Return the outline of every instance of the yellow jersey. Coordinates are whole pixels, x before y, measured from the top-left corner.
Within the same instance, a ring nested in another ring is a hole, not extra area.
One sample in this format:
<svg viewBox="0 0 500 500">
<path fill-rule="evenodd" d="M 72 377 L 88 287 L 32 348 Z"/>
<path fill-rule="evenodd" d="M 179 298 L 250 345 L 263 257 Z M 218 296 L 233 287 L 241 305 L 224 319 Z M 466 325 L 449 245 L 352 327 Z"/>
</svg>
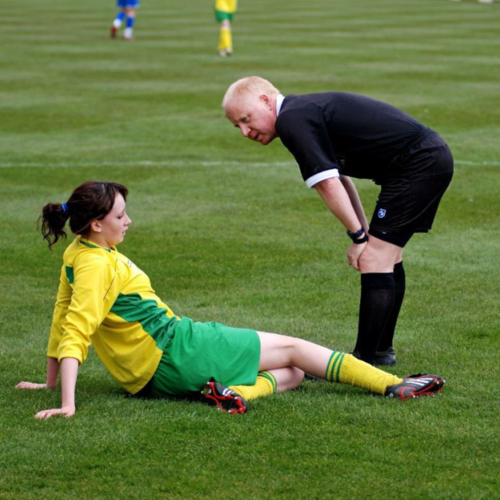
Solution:
<svg viewBox="0 0 500 500">
<path fill-rule="evenodd" d="M 236 12 L 237 8 L 237 0 L 216 0 L 215 3 L 215 10 L 228 13 L 233 14 Z"/>
<path fill-rule="evenodd" d="M 130 393 L 134 394 L 141 390 L 154 375 L 166 346 L 180 320 L 156 295 L 148 276 L 115 248 L 105 249 L 78 236 L 68 247 L 64 254 L 59 287 L 50 333 L 47 355 L 60 361 L 67 357 L 75 358 L 81 363 L 86 359 L 89 345 L 93 345 L 96 353 L 114 378 Z"/>
</svg>

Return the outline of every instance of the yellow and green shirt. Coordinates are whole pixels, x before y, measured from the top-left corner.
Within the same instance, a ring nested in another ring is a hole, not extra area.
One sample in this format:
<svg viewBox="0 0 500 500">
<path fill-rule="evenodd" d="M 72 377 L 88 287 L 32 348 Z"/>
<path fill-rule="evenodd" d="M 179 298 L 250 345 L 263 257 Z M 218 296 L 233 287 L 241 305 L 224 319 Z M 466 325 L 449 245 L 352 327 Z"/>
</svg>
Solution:
<svg viewBox="0 0 500 500">
<path fill-rule="evenodd" d="M 97 354 L 114 378 L 130 393 L 134 394 L 141 390 L 154 375 L 166 345 L 180 320 L 155 294 L 148 276 L 115 248 L 107 249 L 77 237 L 65 251 L 58 292 L 49 339 L 47 355 L 60 361 L 67 357 L 75 358 L 81 363 L 87 358 L 89 344 L 93 345 Z"/>
<path fill-rule="evenodd" d="M 221 12 L 232 14 L 236 13 L 237 7 L 237 0 L 216 0 L 215 3 L 215 10 Z"/>
</svg>

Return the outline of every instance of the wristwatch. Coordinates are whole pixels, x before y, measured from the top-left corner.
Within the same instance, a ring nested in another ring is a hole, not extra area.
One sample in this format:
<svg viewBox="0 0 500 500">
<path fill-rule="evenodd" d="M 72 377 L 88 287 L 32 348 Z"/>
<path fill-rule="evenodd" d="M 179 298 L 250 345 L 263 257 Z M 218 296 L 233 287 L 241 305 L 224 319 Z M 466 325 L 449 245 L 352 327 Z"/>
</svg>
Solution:
<svg viewBox="0 0 500 500">
<path fill-rule="evenodd" d="M 354 244 L 361 244 L 369 240 L 368 235 L 367 233 L 366 235 L 364 228 L 362 227 L 356 232 L 352 232 L 348 230 L 347 229 L 347 234 L 350 238 Z M 361 238 L 360 238 L 363 234 L 365 235 Z"/>
</svg>

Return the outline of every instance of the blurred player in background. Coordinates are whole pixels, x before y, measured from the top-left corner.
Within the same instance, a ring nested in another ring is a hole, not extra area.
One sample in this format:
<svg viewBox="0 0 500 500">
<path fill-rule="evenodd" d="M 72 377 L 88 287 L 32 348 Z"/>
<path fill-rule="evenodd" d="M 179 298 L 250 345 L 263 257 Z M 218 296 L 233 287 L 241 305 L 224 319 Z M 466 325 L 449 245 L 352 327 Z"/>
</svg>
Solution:
<svg viewBox="0 0 500 500">
<path fill-rule="evenodd" d="M 231 30 L 231 23 L 236 12 L 237 8 L 237 0 L 215 0 L 215 17 L 217 22 L 220 23 L 220 33 L 218 51 L 220 56 L 225 57 L 232 55 L 233 51 L 232 35 Z"/>
<path fill-rule="evenodd" d="M 112 38 L 116 38 L 118 32 L 124 20 L 126 22 L 123 36 L 124 40 L 130 41 L 133 40 L 133 30 L 136 10 L 139 6 L 139 0 L 117 0 L 117 7 L 122 10 L 117 15 L 112 25 L 110 33 Z"/>
</svg>

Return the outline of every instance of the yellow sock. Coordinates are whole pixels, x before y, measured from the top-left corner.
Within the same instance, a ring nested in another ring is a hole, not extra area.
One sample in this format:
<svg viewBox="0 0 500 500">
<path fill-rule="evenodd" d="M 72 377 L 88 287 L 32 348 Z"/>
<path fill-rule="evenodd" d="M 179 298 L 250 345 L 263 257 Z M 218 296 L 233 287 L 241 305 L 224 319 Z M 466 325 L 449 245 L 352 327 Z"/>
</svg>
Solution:
<svg viewBox="0 0 500 500">
<path fill-rule="evenodd" d="M 256 383 L 250 386 L 246 385 L 230 386 L 229 388 L 241 396 L 248 401 L 260 397 L 272 395 L 277 389 L 277 383 L 275 378 L 270 372 L 260 372 L 257 377 Z"/>
<path fill-rule="evenodd" d="M 381 370 L 356 358 L 350 354 L 334 351 L 327 366 L 325 378 L 331 382 L 340 382 L 363 388 L 376 393 L 384 394 L 388 386 L 401 383 L 402 379 Z"/>
<path fill-rule="evenodd" d="M 220 32 L 219 44 L 218 49 L 219 51 L 229 49 L 233 50 L 232 49 L 232 37 L 230 28 L 225 27 L 221 27 Z"/>
</svg>

